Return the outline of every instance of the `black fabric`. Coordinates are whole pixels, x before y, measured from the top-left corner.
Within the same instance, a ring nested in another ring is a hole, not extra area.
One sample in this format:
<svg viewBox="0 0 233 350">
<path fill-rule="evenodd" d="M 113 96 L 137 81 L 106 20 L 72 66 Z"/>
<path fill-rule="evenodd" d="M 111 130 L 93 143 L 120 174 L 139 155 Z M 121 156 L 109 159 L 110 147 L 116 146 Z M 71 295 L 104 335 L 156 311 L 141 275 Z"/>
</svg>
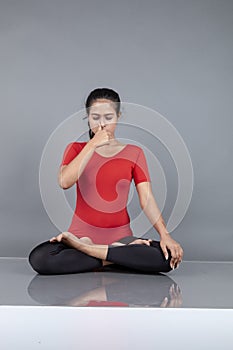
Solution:
<svg viewBox="0 0 233 350">
<path fill-rule="evenodd" d="M 95 269 L 103 266 L 102 260 L 88 255 L 69 246 L 61 242 L 55 242 L 45 241 L 40 244 L 33 249 L 29 255 L 29 262 L 35 271 L 41 274 L 47 275 L 48 274 L 64 274 L 77 273 L 96 270 Z"/>
<path fill-rule="evenodd" d="M 45 241 L 34 248 L 29 255 L 29 263 L 36 272 L 43 275 L 60 274 L 67 274 L 94 271 L 100 269 L 103 265 L 102 260 L 88 255 L 61 242 L 55 242 Z M 117 265 L 144 272 L 168 272 L 171 270 L 170 263 L 171 256 L 169 252 L 169 259 L 166 261 L 160 245 L 159 241 L 152 241 L 150 246 L 139 244 L 132 244 L 121 246 L 113 246 L 109 245 L 108 252 L 106 260 L 111 262 Z"/>
<path fill-rule="evenodd" d="M 128 244 L 132 242 L 137 239 L 139 238 L 135 236 L 127 236 L 121 239 L 117 241 L 124 244 Z M 145 238 L 140 238 L 143 239 Z"/>
<path fill-rule="evenodd" d="M 142 244 L 133 244 L 121 246 L 109 246 L 107 255 L 106 260 L 126 267 L 140 271 L 149 272 L 168 272 L 173 269 L 170 266 L 171 255 L 168 249 L 169 257 L 167 261 L 165 258 L 162 249 L 161 249 L 159 241 L 155 241 L 153 240 L 149 246 Z"/>
</svg>

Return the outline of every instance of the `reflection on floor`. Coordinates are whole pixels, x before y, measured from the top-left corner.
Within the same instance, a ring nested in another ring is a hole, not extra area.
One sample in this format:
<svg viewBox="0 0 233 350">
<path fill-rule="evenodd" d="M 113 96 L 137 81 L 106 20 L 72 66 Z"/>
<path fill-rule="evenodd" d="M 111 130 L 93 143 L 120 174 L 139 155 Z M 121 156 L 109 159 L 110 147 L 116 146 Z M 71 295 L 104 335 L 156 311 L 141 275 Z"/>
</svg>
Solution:
<svg viewBox="0 0 233 350">
<path fill-rule="evenodd" d="M 183 261 L 179 268 L 166 274 L 143 274 L 110 265 L 98 272 L 64 275 L 43 276 L 35 273 L 29 265 L 27 259 L 5 258 L 0 258 L 0 272 L 1 284 L 0 305 L 57 306 L 92 307 L 97 307 L 164 308 L 200 308 L 233 309 L 233 262 L 191 262 Z"/>
</svg>

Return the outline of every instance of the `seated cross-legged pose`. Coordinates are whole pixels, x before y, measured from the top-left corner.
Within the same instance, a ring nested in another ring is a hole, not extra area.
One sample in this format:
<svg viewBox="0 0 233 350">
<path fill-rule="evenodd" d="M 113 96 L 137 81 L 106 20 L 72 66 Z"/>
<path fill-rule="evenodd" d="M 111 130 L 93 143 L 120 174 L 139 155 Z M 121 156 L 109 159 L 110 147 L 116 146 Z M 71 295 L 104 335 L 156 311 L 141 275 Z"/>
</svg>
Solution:
<svg viewBox="0 0 233 350">
<path fill-rule="evenodd" d="M 171 237 L 167 230 L 160 211 L 156 203 L 151 187 L 151 181 L 145 156 L 142 148 L 133 144 L 122 144 L 115 137 L 114 132 L 121 114 L 119 96 L 114 90 L 106 88 L 98 88 L 91 92 L 86 101 L 86 107 L 89 129 L 90 140 L 86 142 L 72 142 L 68 144 L 64 152 L 58 175 L 59 186 L 63 189 L 67 189 L 76 184 L 77 195 L 75 212 L 68 230 L 36 246 L 29 254 L 29 261 L 33 269 L 40 274 L 63 274 L 96 271 L 105 265 L 114 264 L 138 271 L 155 273 L 166 272 L 178 267 L 183 257 L 183 250 L 180 244 Z M 160 241 L 135 237 L 130 227 L 130 219 L 127 209 L 128 195 L 132 179 L 134 180 L 141 208 L 161 237 Z"/>
</svg>

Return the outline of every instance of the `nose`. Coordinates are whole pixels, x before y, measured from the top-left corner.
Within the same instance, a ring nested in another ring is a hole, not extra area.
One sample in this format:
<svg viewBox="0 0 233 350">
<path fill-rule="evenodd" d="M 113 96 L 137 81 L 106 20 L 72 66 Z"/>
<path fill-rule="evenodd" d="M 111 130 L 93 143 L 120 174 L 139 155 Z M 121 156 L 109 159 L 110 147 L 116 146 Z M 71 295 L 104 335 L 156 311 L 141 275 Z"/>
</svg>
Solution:
<svg viewBox="0 0 233 350">
<path fill-rule="evenodd" d="M 103 118 L 102 119 L 101 117 L 100 122 L 101 127 L 104 127 L 105 126 L 105 122 Z"/>
</svg>

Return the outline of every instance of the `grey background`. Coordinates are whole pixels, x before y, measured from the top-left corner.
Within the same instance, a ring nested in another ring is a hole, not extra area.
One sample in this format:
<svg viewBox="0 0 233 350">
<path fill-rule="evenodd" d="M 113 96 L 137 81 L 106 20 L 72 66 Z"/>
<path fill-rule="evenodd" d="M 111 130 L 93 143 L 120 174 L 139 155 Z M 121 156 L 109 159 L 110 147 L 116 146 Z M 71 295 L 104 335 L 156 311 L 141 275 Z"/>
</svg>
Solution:
<svg viewBox="0 0 233 350">
<path fill-rule="evenodd" d="M 0 1 L 1 92 L 1 134 L 0 143 L 1 161 L 0 184 L 0 211 L 1 233 L 0 256 L 26 257 L 34 246 L 60 232 L 46 213 L 41 200 L 39 184 L 39 164 L 45 144 L 56 127 L 72 114 L 83 108 L 85 100 L 90 91 L 97 87 L 110 87 L 117 91 L 123 101 L 140 104 L 158 111 L 174 125 L 186 143 L 192 160 L 194 172 L 194 185 L 193 196 L 188 211 L 180 225 L 171 234 L 184 248 L 184 260 L 233 260 L 232 178 L 233 170 L 230 154 L 232 147 L 232 126 L 233 2 L 224 0 L 180 1 L 109 1 L 105 0 L 97 1 L 29 1 Z M 158 142 L 156 154 L 164 169 L 168 184 L 168 195 L 163 213 L 166 223 L 169 217 L 176 194 L 175 167 L 165 149 Z M 134 203 L 131 209 L 133 215 L 140 208 Z M 158 240 L 159 236 L 153 229 L 150 234 Z M 143 135 L 138 134 L 137 141 L 143 142 Z M 74 196 L 74 186 L 68 195 Z"/>
</svg>

